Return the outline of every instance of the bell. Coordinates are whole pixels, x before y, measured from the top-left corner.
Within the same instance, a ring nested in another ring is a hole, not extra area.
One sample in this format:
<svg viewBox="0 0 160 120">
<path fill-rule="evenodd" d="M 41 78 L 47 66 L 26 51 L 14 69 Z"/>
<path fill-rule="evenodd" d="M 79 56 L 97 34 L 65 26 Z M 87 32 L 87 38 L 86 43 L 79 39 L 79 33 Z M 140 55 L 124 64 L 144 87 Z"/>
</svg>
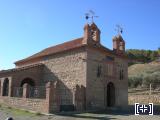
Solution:
<svg viewBox="0 0 160 120">
<path fill-rule="evenodd" d="M 90 16 L 86 16 L 87 21 L 89 17 Z"/>
</svg>

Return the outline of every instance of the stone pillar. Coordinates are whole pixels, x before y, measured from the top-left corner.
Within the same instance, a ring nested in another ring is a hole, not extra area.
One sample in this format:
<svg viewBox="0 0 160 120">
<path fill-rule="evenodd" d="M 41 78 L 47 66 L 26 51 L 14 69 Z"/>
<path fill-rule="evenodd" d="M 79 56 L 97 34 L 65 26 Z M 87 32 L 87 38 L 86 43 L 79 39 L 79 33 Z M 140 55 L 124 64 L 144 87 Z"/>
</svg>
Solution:
<svg viewBox="0 0 160 120">
<path fill-rule="evenodd" d="M 86 88 L 82 85 L 81 84 L 81 89 L 82 101 L 82 110 L 86 110 Z"/>
<path fill-rule="evenodd" d="M 53 109 L 54 95 L 54 86 L 53 82 L 48 82 L 46 85 L 46 100 L 47 104 L 46 108 L 47 106 L 46 111 L 48 113 L 50 113 L 54 111 Z"/>
<path fill-rule="evenodd" d="M 3 86 L 2 87 L 3 83 L 2 85 L 3 81 L 2 79 L 0 82 L 0 96 L 2 96 Z"/>
<path fill-rule="evenodd" d="M 60 111 L 60 107 L 61 101 L 59 90 L 59 83 L 60 82 L 56 81 L 54 83 L 54 110 L 55 112 L 59 112 Z"/>
<path fill-rule="evenodd" d="M 1 91 L 1 78 L 0 81 L 0 96 L 2 96 Z"/>
<path fill-rule="evenodd" d="M 3 84 L 4 80 L 2 78 L 1 83 L 1 89 L 0 96 L 3 96 Z"/>
<path fill-rule="evenodd" d="M 23 98 L 28 98 L 29 96 L 29 84 L 25 83 L 23 86 Z"/>
<path fill-rule="evenodd" d="M 74 106 L 74 108 L 76 104 L 75 99 L 76 88 L 74 87 L 72 92 L 73 96 L 72 100 L 73 99 L 73 101 L 72 101 Z"/>
<path fill-rule="evenodd" d="M 12 97 L 12 91 L 13 87 L 11 86 L 9 86 L 9 88 L 8 97 Z"/>
<path fill-rule="evenodd" d="M 12 87 L 13 89 L 12 83 L 12 79 L 10 77 L 9 82 L 8 95 L 10 97 L 12 97 L 12 90 L 13 92 Z"/>
</svg>

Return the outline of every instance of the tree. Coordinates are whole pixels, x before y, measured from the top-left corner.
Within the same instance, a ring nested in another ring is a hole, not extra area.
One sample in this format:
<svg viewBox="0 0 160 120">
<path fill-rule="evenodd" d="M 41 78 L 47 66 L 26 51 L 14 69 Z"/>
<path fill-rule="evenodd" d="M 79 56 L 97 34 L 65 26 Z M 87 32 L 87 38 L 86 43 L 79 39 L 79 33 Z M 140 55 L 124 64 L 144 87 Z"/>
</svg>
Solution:
<svg viewBox="0 0 160 120">
<path fill-rule="evenodd" d="M 160 57 L 160 46 L 158 49 L 158 54 Z"/>
</svg>

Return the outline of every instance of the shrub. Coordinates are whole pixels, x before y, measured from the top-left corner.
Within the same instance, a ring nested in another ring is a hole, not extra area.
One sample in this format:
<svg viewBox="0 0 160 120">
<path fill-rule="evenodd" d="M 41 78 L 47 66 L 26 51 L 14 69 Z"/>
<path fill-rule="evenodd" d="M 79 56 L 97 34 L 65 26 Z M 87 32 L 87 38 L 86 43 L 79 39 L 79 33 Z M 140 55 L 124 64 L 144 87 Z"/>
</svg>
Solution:
<svg viewBox="0 0 160 120">
<path fill-rule="evenodd" d="M 131 76 L 129 76 L 128 81 L 128 86 L 134 88 L 139 87 L 137 86 L 142 86 L 149 87 L 150 84 L 152 84 L 152 87 L 155 88 L 158 86 L 160 86 L 160 71 L 156 71 L 156 72 L 151 70 L 150 72 L 148 71 L 142 73 L 142 74 Z"/>
<path fill-rule="evenodd" d="M 138 86 L 141 86 L 142 84 L 142 76 L 140 75 L 136 76 L 130 76 L 128 79 L 128 86 L 132 88 L 134 88 Z"/>
</svg>

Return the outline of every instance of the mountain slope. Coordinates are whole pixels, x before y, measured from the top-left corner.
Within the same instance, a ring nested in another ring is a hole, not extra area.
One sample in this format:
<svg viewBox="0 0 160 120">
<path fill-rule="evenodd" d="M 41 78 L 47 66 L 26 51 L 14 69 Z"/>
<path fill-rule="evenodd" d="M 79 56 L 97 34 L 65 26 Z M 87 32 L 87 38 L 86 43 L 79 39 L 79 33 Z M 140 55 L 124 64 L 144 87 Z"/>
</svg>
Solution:
<svg viewBox="0 0 160 120">
<path fill-rule="evenodd" d="M 142 64 L 137 64 L 131 65 L 128 69 L 128 73 L 129 87 L 145 86 L 148 86 L 150 83 L 155 84 L 159 84 L 160 86 L 160 62 L 155 61 L 153 62 Z"/>
<path fill-rule="evenodd" d="M 128 69 L 128 75 L 131 76 L 141 74 L 145 72 L 153 72 L 151 73 L 155 72 L 160 71 L 160 62 L 154 63 L 156 62 L 153 62 L 149 63 L 141 64 L 137 64 L 131 65 Z"/>
</svg>

